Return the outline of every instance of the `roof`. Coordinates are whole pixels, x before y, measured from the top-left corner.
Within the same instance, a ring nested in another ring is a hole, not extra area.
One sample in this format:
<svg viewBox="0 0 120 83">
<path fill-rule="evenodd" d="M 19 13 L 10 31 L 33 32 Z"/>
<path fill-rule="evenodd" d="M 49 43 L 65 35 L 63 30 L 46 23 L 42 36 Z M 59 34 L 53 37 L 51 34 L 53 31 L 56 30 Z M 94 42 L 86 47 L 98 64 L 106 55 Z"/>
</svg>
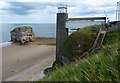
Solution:
<svg viewBox="0 0 120 83">
<path fill-rule="evenodd" d="M 106 20 L 106 17 L 89 17 L 87 18 L 68 18 L 68 20 Z"/>
</svg>

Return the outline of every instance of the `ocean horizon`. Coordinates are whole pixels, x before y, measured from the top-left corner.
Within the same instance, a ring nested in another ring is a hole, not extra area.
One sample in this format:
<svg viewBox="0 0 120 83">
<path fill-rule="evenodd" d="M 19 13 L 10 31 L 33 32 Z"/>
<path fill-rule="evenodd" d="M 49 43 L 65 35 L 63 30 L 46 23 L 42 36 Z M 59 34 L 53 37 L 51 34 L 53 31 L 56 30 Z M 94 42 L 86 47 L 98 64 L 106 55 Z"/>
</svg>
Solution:
<svg viewBox="0 0 120 83">
<path fill-rule="evenodd" d="M 6 44 L 9 43 L 10 39 L 11 41 L 10 35 L 10 31 L 19 26 L 31 26 L 33 30 L 34 34 L 35 32 L 35 37 L 41 37 L 52 38 L 56 38 L 56 24 L 54 23 L 2 23 L 1 25 L 3 26 L 0 26 L 1 30 L 0 28 L 0 32 L 2 32 L 2 36 L 1 40 L 2 40 L 0 43 Z"/>
</svg>

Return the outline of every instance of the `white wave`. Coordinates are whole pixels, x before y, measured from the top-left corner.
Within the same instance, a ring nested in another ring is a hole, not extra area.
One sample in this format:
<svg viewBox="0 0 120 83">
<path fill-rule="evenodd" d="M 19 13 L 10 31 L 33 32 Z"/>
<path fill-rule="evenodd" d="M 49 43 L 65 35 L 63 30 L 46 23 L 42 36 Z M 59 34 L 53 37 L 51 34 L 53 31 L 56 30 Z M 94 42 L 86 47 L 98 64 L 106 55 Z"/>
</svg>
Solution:
<svg viewBox="0 0 120 83">
<path fill-rule="evenodd" d="M 0 43 L 0 47 L 2 47 L 7 46 L 12 44 L 12 42 L 3 42 L 5 43 Z"/>
</svg>

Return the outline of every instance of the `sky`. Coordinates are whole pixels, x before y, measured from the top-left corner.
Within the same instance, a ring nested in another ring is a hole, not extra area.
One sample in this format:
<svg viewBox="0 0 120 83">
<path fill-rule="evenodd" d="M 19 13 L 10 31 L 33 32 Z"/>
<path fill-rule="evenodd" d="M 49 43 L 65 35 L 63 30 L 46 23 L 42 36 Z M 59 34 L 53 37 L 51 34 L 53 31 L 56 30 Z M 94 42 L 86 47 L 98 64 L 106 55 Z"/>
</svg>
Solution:
<svg viewBox="0 0 120 83">
<path fill-rule="evenodd" d="M 56 23 L 56 14 L 58 11 L 57 7 L 64 5 L 67 5 L 68 11 L 68 16 L 69 18 L 86 17 L 90 17 L 105 16 L 107 15 L 111 21 L 116 20 L 116 8 L 117 2 L 120 0 L 14 0 L 14 2 L 10 0 L 1 0 L 0 3 L 0 23 Z"/>
</svg>

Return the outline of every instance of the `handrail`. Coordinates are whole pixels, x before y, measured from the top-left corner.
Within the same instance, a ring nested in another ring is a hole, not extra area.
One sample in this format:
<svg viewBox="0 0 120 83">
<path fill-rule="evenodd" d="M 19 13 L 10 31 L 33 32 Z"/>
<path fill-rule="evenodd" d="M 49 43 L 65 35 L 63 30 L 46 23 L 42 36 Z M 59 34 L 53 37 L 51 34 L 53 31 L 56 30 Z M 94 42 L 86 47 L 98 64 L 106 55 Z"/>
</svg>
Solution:
<svg viewBox="0 0 120 83">
<path fill-rule="evenodd" d="M 106 30 L 103 37 L 103 38 L 100 45 L 101 46 L 105 37 L 106 33 Z"/>
<path fill-rule="evenodd" d="M 100 33 L 102 29 L 100 28 L 99 32 L 95 41 L 93 45 L 93 48 L 95 46 L 99 37 Z"/>
</svg>

